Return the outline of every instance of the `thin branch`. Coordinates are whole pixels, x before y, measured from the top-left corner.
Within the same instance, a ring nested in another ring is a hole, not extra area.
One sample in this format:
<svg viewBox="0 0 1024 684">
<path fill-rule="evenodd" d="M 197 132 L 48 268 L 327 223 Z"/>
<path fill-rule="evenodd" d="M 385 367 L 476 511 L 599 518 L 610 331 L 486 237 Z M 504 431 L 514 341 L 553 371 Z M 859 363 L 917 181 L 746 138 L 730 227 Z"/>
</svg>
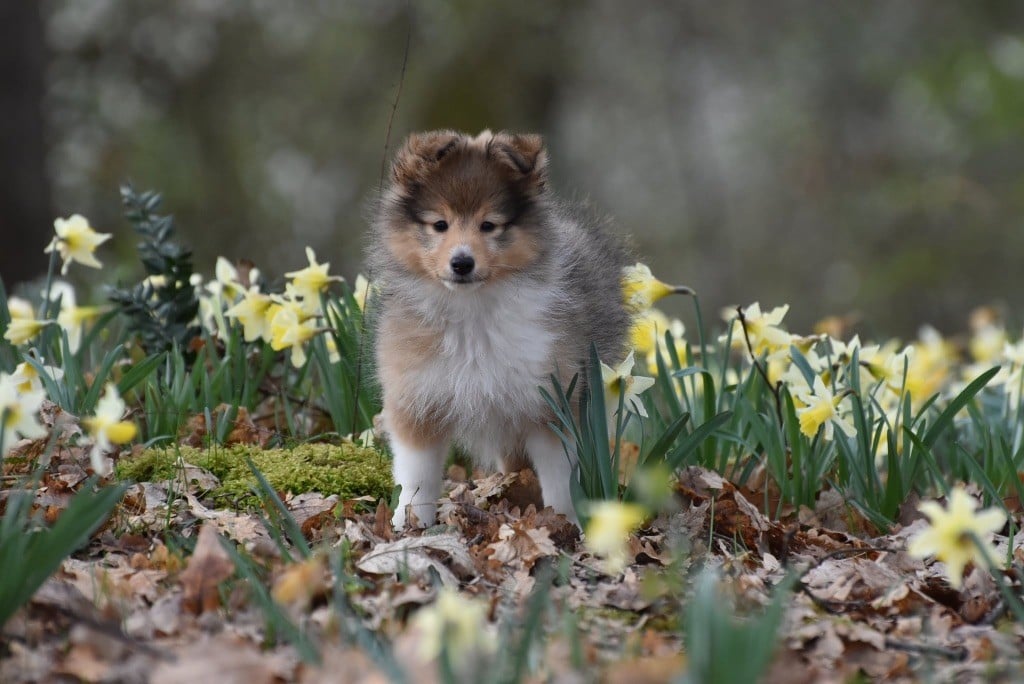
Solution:
<svg viewBox="0 0 1024 684">
<path fill-rule="evenodd" d="M 898 640 L 886 637 L 884 643 L 886 648 L 908 652 L 941 657 L 949 660 L 958 661 L 964 661 L 969 655 L 967 648 L 961 646 L 951 648 L 945 647 Z"/>
<path fill-rule="evenodd" d="M 780 426 L 784 425 L 781 397 L 781 382 L 774 384 L 770 381 L 767 371 L 764 367 L 755 353 L 747 326 L 747 321 L 744 310 L 742 306 L 737 306 L 736 308 L 738 319 L 741 325 L 746 346 L 754 366 L 772 394 L 775 402 L 777 418 Z"/>
<path fill-rule="evenodd" d="M 386 174 L 393 123 L 400 100 L 406 75 L 410 51 L 413 22 L 413 13 L 411 2 L 407 0 L 406 5 L 406 12 L 408 21 L 399 82 L 388 119 L 382 158 L 378 187 L 378 202 L 382 196 L 384 181 Z M 362 375 L 366 325 L 365 322 L 367 305 L 370 300 L 370 291 L 373 281 L 373 273 L 367 273 L 368 281 L 367 294 L 360 312 L 359 327 L 360 338 L 356 362 L 356 368 L 353 401 L 353 411 L 351 423 L 352 429 L 355 433 L 359 412 L 359 398 L 362 387 Z"/>
</svg>

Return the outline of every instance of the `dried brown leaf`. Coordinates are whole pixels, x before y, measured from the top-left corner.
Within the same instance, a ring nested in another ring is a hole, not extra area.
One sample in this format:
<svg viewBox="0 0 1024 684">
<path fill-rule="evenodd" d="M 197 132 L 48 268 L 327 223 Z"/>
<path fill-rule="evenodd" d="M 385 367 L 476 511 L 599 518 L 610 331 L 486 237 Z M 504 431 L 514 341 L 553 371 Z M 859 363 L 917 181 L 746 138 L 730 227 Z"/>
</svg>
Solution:
<svg viewBox="0 0 1024 684">
<path fill-rule="evenodd" d="M 185 569 L 178 578 L 183 590 L 182 601 L 182 610 L 194 614 L 199 614 L 217 609 L 220 605 L 220 594 L 218 587 L 221 582 L 227 579 L 234 573 L 235 567 L 227 553 L 221 545 L 215 524 L 204 523 L 200 531 L 193 554 L 189 559 Z"/>
</svg>

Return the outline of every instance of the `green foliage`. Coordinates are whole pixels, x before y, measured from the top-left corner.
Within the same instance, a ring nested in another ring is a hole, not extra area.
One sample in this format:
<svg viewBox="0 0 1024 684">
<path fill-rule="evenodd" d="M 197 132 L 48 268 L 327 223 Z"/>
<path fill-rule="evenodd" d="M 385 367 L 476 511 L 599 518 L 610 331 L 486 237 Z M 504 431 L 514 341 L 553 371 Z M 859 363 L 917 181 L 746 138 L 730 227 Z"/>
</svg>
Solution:
<svg viewBox="0 0 1024 684">
<path fill-rule="evenodd" d="M 390 466 L 386 458 L 376 450 L 351 444 L 336 446 L 318 443 L 301 445 L 291 449 L 266 449 L 256 446 L 240 445 L 199 449 L 184 446 L 171 448 L 149 448 L 136 457 L 123 459 L 118 463 L 116 473 L 119 478 L 136 481 L 153 481 L 173 478 L 178 470 L 178 459 L 209 470 L 221 480 L 221 486 L 213 494 L 228 497 L 250 505 L 258 502 L 251 489 L 259 484 L 248 463 L 250 459 L 275 491 L 296 493 L 316 491 L 326 495 L 336 494 L 343 499 L 367 495 L 380 499 L 390 496 L 392 485 Z"/>
<path fill-rule="evenodd" d="M 245 343 L 237 326 L 232 326 L 222 345 L 205 331 L 202 336 L 203 343 L 191 364 L 177 348 L 161 357 L 161 362 L 140 392 L 146 418 L 146 434 L 150 439 L 175 438 L 193 415 L 206 416 L 212 443 L 222 443 L 231 430 L 239 407 L 252 410 L 262 397 L 261 386 L 273 367 L 275 354 L 265 342 Z M 219 413 L 215 422 L 210 412 L 224 404 L 231 409 Z"/>
<path fill-rule="evenodd" d="M 237 548 L 234 543 L 220 536 L 219 540 L 235 566 L 238 576 L 244 581 L 250 595 L 263 613 L 268 629 L 268 639 L 272 644 L 277 636 L 293 646 L 303 662 L 314 665 L 320 663 L 320 655 L 316 644 L 307 632 L 291 620 L 284 609 L 273 600 L 267 587 L 268 582 L 265 571 L 242 549 Z"/>
<path fill-rule="evenodd" d="M 125 490 L 123 486 L 98 487 L 96 477 L 85 480 L 55 523 L 49 526 L 43 522 L 41 512 L 33 512 L 34 492 L 31 488 L 12 490 L 4 502 L 5 510 L 0 519 L 0 566 L 3 570 L 3 579 L 0 583 L 0 628 L 12 616 L 59 567 L 63 560 L 86 543 L 91 535 L 105 520 L 120 500 Z"/>
<path fill-rule="evenodd" d="M 363 313 L 355 299 L 351 289 L 346 282 L 341 284 L 341 296 L 324 296 L 322 300 L 329 337 L 319 336 L 312 342 L 311 354 L 323 391 L 323 399 L 336 431 L 340 435 L 355 434 L 372 427 L 373 416 L 381 410 L 379 389 L 376 384 L 369 358 L 373 345 Z M 338 358 L 336 363 L 331 363 L 327 340 L 332 342 Z"/>
<path fill-rule="evenodd" d="M 584 525 L 588 518 L 586 502 L 602 500 L 638 500 L 649 472 L 660 478 L 693 463 L 700 449 L 731 420 L 732 414 L 727 411 L 712 415 L 696 428 L 686 430 L 691 414 L 682 411 L 659 429 L 656 438 L 644 442 L 633 476 L 624 486 L 620 486 L 620 458 L 628 423 L 638 418 L 625 410 L 624 396 L 620 394 L 614 427 L 609 425 L 600 366 L 596 348 L 592 345 L 587 373 L 587 379 L 574 409 L 573 395 L 578 385 L 578 375 L 564 390 L 556 377 L 552 378 L 553 392 L 539 388 L 558 421 L 550 426 L 559 436 L 567 453 L 577 454 L 579 478 L 570 483 L 577 514 Z"/>
<path fill-rule="evenodd" d="M 731 684 L 735 682 L 756 682 L 766 669 L 778 641 L 782 616 L 789 599 L 791 582 L 785 582 L 779 586 L 769 606 L 759 615 L 738 616 L 734 604 L 722 590 L 717 572 L 706 570 L 697 578 L 695 594 L 686 607 L 685 628 L 685 639 L 688 667 L 682 682 L 686 684 Z"/>
<path fill-rule="evenodd" d="M 11 373 L 19 361 L 20 357 L 15 347 L 6 339 L 0 334 L 0 372 Z M 11 320 L 6 289 L 4 285 L 2 277 L 0 277 L 0 330 L 7 330 Z"/>
<path fill-rule="evenodd" d="M 138 193 L 128 184 L 120 187 L 126 217 L 141 238 L 138 247 L 139 256 L 148 278 L 131 288 L 111 289 L 110 299 L 128 321 L 128 326 L 143 348 L 149 352 L 169 351 L 176 348 L 190 359 L 189 342 L 201 332 L 195 320 L 199 310 L 199 303 L 191 280 L 193 273 L 191 252 L 174 241 L 175 226 L 173 216 L 155 214 L 161 202 L 161 196 L 151 191 Z"/>
</svg>

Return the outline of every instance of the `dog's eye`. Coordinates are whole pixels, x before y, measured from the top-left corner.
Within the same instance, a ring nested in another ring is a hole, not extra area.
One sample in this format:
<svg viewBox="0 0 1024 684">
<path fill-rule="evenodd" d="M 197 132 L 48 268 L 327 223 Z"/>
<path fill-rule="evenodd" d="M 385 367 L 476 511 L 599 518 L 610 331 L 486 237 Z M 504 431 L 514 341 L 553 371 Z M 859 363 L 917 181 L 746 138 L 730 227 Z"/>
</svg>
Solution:
<svg viewBox="0 0 1024 684">
<path fill-rule="evenodd" d="M 484 221 L 480 226 L 480 230 L 483 232 L 491 232 L 496 228 L 495 224 L 489 221 Z"/>
<path fill-rule="evenodd" d="M 443 220 L 437 220 L 433 225 L 434 229 L 438 232 L 445 232 L 449 227 L 447 222 Z"/>
</svg>

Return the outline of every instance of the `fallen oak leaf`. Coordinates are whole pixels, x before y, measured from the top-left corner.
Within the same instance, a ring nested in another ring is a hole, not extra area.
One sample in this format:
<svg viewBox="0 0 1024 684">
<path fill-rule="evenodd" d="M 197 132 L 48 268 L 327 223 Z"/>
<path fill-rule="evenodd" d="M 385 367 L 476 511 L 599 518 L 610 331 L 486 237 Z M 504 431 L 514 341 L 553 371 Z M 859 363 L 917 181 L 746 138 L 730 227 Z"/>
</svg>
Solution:
<svg viewBox="0 0 1024 684">
<path fill-rule="evenodd" d="M 201 528 L 194 551 L 179 579 L 183 592 L 181 606 L 184 611 L 197 615 L 209 611 L 216 610 L 220 604 L 219 584 L 230 577 L 235 572 L 235 566 L 222 546 L 214 524 L 206 521 Z"/>
<path fill-rule="evenodd" d="M 551 539 L 548 529 L 544 527 L 528 527 L 518 522 L 513 524 L 503 523 L 498 531 L 498 540 L 488 545 L 488 548 L 493 550 L 492 558 L 504 564 L 512 564 L 519 565 L 528 570 L 542 557 L 558 555 L 558 551 Z"/>
</svg>

